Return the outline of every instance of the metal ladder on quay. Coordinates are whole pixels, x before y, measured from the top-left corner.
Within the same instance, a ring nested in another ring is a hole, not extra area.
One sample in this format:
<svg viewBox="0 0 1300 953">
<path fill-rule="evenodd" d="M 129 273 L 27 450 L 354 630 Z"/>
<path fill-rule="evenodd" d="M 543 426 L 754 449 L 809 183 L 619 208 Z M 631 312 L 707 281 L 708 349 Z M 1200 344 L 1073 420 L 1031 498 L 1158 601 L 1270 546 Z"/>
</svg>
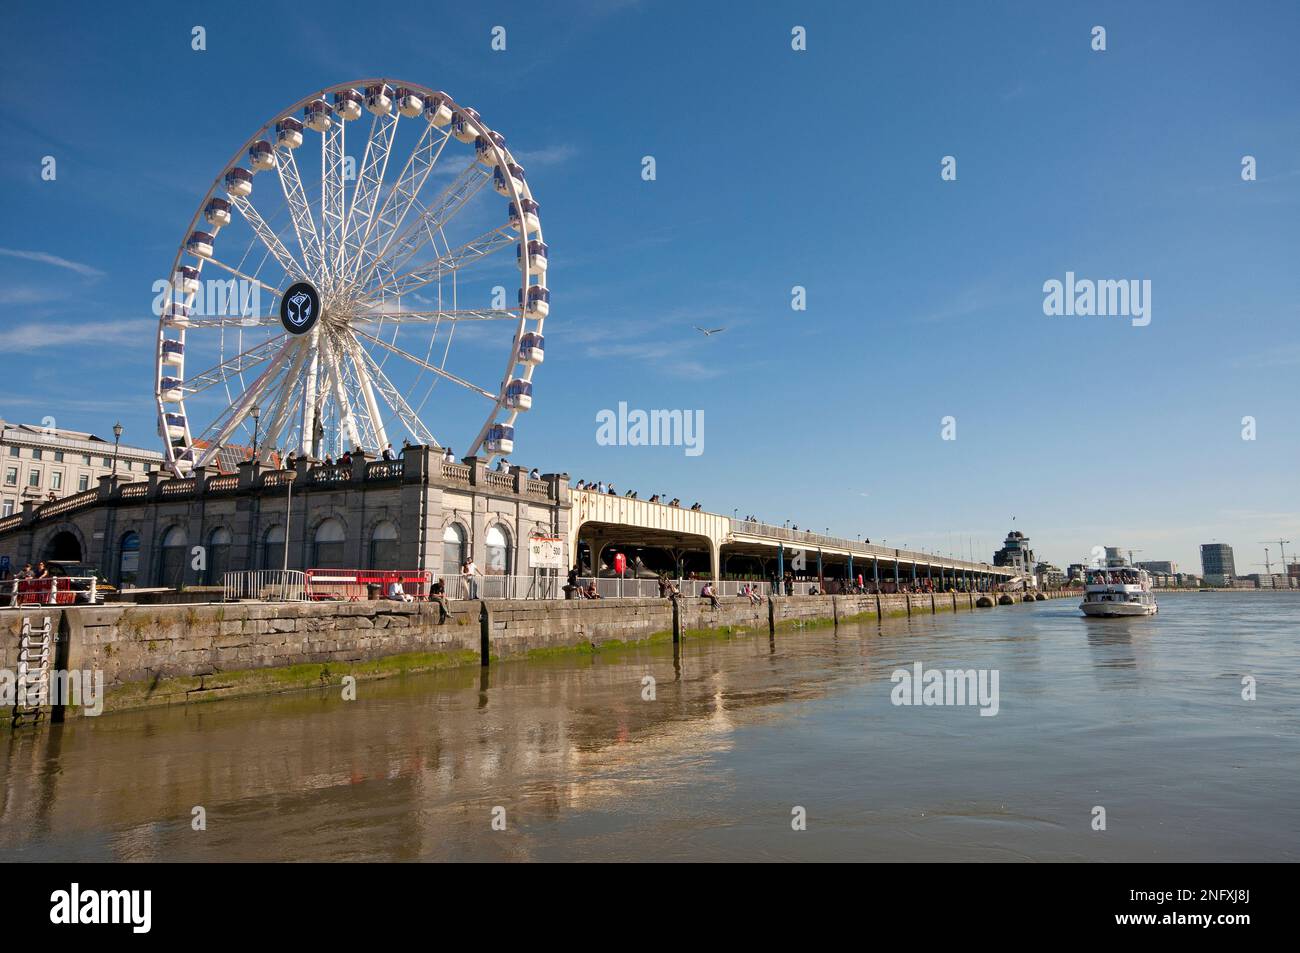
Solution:
<svg viewBox="0 0 1300 953">
<path fill-rule="evenodd" d="M 39 723 L 49 702 L 51 657 L 53 650 L 53 637 L 50 617 L 45 616 L 42 628 L 34 629 L 29 617 L 23 617 L 11 727 L 18 728 L 25 717 L 34 725 Z"/>
</svg>

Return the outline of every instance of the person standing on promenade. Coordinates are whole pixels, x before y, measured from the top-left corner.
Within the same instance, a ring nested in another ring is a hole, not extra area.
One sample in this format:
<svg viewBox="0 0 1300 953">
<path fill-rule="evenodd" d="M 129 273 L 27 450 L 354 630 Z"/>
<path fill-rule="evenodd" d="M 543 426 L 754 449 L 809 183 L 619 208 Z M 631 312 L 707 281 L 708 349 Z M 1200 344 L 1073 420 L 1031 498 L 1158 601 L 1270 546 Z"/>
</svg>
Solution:
<svg viewBox="0 0 1300 953">
<path fill-rule="evenodd" d="M 462 567 L 461 574 L 465 582 L 468 593 L 468 598 L 476 601 L 479 597 L 479 586 L 478 579 L 482 574 L 471 557 L 465 561 Z"/>
</svg>

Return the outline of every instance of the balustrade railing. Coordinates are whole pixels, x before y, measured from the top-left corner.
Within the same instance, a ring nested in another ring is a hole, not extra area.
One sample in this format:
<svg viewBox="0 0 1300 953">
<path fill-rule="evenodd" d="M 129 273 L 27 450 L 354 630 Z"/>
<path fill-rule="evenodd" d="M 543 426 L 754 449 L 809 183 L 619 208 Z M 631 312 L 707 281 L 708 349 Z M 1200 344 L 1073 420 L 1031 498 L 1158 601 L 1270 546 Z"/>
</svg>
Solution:
<svg viewBox="0 0 1300 953">
<path fill-rule="evenodd" d="M 368 481 L 375 480 L 400 479 L 404 474 L 404 463 L 399 460 L 380 460 L 367 463 L 364 477 Z"/>
</svg>

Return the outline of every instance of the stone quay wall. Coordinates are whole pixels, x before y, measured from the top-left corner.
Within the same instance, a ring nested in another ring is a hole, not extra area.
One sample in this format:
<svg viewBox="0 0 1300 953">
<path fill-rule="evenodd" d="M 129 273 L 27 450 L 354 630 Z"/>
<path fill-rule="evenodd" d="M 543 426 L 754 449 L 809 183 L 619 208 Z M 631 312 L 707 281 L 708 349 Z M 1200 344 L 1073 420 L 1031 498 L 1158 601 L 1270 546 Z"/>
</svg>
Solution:
<svg viewBox="0 0 1300 953">
<path fill-rule="evenodd" d="M 16 671 L 24 618 L 37 630 L 48 616 L 56 636 L 55 669 L 103 672 L 107 710 L 118 710 L 337 684 L 343 677 L 372 678 L 521 658 L 561 651 L 588 651 L 674 637 L 674 614 L 671 599 L 612 599 L 591 601 L 467 601 L 451 603 L 448 621 L 441 623 L 437 605 L 376 600 L 345 603 L 248 603 L 7 609 L 0 611 L 0 669 Z M 746 597 L 722 597 L 716 610 L 700 597 L 679 599 L 677 631 L 687 639 L 717 631 L 778 631 L 804 625 L 867 621 L 946 611 L 975 611 L 975 597 L 965 593 L 934 595 L 850 595 L 786 597 L 753 606 Z"/>
</svg>

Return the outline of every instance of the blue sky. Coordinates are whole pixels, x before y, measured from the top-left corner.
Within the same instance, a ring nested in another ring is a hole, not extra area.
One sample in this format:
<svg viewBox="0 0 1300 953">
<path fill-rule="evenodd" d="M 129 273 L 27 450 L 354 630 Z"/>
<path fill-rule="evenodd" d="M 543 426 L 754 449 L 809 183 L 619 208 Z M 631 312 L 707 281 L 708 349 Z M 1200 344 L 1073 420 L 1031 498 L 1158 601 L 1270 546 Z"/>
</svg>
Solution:
<svg viewBox="0 0 1300 953">
<path fill-rule="evenodd" d="M 198 201 L 231 153 L 262 124 L 314 88 L 378 74 L 447 89 L 503 132 L 526 163 L 552 251 L 546 364 L 536 373 L 537 407 L 521 420 L 514 461 L 705 503 L 705 508 L 943 551 L 988 555 L 1012 526 L 1029 534 L 1039 555 L 1063 565 L 1107 544 L 1196 568 L 1198 542 L 1232 542 L 1240 571 L 1265 557 L 1259 539 L 1300 539 L 1300 314 L 1300 8 L 1293 3 L 698 4 L 695 3 L 412 4 L 405 24 L 353 4 L 23 4 L 10 7 L 0 54 L 0 353 L 6 381 L 0 415 L 105 433 L 120 417 L 131 441 L 153 447 L 151 284 L 166 268 Z M 1042 283 L 1066 275 L 1152 281 L 1151 324 L 1140 329 L 1121 317 L 1045 317 Z M 706 449 L 598 446 L 595 415 L 618 406 L 703 410 Z M 429 421 L 463 446 L 478 423 Z M 1241 156 L 1257 157 L 1258 181 L 1241 181 Z M 792 26 L 807 27 L 808 51 L 790 50 Z M 942 156 L 957 157 L 957 181 L 940 181 Z M 57 181 L 40 179 L 43 155 L 59 159 Z M 1106 26 L 1107 51 L 1090 50 L 1090 29 Z M 207 51 L 190 50 L 194 24 L 207 28 Z M 506 26 L 507 51 L 490 49 L 492 26 Z M 793 285 L 807 288 L 807 311 L 790 309 Z M 657 179 L 641 180 L 642 156 L 655 156 Z M 940 438 L 945 415 L 957 418 L 957 440 Z M 1245 415 L 1257 419 L 1257 440 L 1241 439 Z M 693 325 L 728 328 L 705 340 Z"/>
</svg>

